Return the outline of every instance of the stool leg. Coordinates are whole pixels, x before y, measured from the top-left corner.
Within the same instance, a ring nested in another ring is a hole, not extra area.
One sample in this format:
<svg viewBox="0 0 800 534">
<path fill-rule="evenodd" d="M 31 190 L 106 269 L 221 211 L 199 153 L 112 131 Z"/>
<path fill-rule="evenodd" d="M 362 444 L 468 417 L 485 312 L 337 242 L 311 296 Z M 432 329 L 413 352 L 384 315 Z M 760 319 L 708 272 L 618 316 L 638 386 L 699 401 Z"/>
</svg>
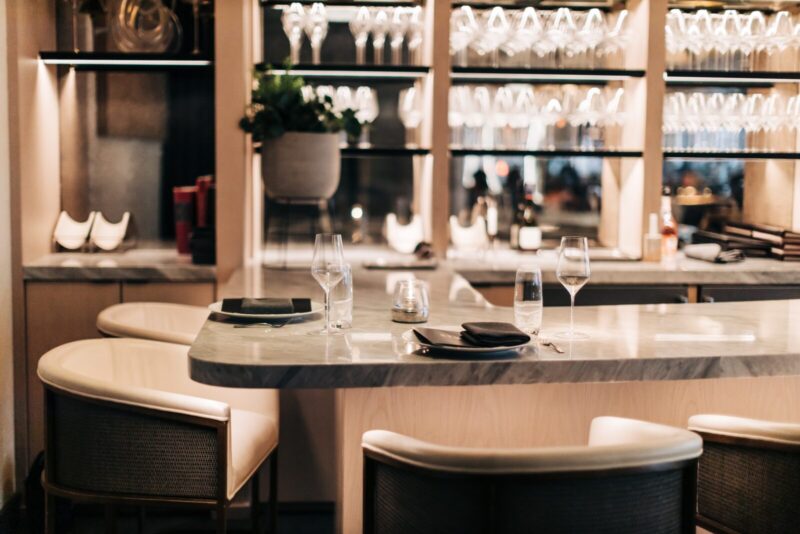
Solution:
<svg viewBox="0 0 800 534">
<path fill-rule="evenodd" d="M 106 534 L 116 534 L 116 510 L 114 506 L 109 504 L 105 506 L 105 512 Z"/>
<path fill-rule="evenodd" d="M 217 507 L 217 534 L 226 534 L 227 530 L 227 507 L 223 504 Z"/>
<path fill-rule="evenodd" d="M 259 471 L 258 469 L 251 479 L 251 512 L 252 530 L 253 534 L 259 534 L 261 530 L 260 525 L 260 512 L 259 508 L 260 504 L 259 491 L 260 486 L 259 475 Z"/>
<path fill-rule="evenodd" d="M 56 534 L 57 530 L 56 520 L 57 514 L 57 500 L 55 496 L 49 493 L 46 493 L 45 500 L 45 532 L 48 534 Z"/>
<path fill-rule="evenodd" d="M 270 516 L 270 534 L 277 534 L 278 512 L 278 448 L 276 447 L 271 456 L 270 463 L 270 500 L 269 504 Z"/>
<path fill-rule="evenodd" d="M 264 226 L 264 249 L 265 253 L 268 249 L 269 241 L 269 234 L 270 222 L 272 207 L 271 203 L 268 197 L 266 197 L 265 200 Z"/>
</svg>

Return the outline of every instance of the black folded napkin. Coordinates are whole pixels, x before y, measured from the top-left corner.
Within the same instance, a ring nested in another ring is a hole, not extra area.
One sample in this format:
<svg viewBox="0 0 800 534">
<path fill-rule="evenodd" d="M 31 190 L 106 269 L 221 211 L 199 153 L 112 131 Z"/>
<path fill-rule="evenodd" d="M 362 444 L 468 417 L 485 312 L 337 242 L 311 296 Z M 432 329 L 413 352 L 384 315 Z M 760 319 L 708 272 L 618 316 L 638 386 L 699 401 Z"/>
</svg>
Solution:
<svg viewBox="0 0 800 534">
<path fill-rule="evenodd" d="M 474 322 L 461 324 L 464 331 L 459 333 L 451 331 L 431 328 L 415 328 L 414 333 L 420 341 L 431 345 L 445 347 L 465 347 L 472 348 L 481 347 L 486 348 L 512 346 L 523 344 L 530 341 L 530 337 L 509 323 L 491 322 Z"/>
<path fill-rule="evenodd" d="M 430 345 L 445 347 L 474 347 L 474 345 L 463 339 L 459 333 L 451 331 L 438 329 L 418 327 L 413 330 L 418 339 L 423 342 Z"/>
<path fill-rule="evenodd" d="M 227 298 L 223 300 L 222 311 L 229 313 L 254 314 L 263 315 L 278 314 L 301 313 L 311 311 L 311 301 L 307 298 Z"/>
<path fill-rule="evenodd" d="M 529 342 L 531 338 L 512 324 L 500 322 L 471 322 L 462 324 L 463 331 L 460 336 L 473 346 L 485 347 L 508 346 L 520 345 Z"/>
</svg>

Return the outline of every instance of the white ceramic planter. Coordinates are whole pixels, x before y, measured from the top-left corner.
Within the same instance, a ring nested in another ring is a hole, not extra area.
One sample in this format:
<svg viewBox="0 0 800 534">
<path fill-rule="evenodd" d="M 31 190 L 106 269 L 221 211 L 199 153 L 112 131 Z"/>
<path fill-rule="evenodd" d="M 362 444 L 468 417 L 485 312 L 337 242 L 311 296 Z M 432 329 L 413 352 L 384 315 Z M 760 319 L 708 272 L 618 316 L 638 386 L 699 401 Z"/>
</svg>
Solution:
<svg viewBox="0 0 800 534">
<path fill-rule="evenodd" d="M 334 195 L 340 180 L 340 158 L 339 137 L 338 133 L 312 133 L 288 132 L 279 138 L 263 142 L 261 156 L 262 177 L 266 194 L 272 199 L 329 199 Z"/>
</svg>

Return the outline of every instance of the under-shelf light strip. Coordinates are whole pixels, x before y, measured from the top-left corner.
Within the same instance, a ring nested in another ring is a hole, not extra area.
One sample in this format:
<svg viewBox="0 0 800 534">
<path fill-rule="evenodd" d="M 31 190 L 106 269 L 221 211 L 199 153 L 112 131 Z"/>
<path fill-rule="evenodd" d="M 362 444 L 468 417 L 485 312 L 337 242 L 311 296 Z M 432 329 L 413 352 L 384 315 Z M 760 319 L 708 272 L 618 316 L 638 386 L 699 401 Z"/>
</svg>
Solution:
<svg viewBox="0 0 800 534">
<path fill-rule="evenodd" d="M 577 81 L 589 81 L 593 80 L 612 81 L 623 81 L 632 77 L 626 75 L 586 74 L 568 74 L 552 73 L 542 74 L 508 73 L 497 74 L 489 73 L 473 73 L 455 72 L 451 74 L 451 80 L 475 80 L 480 81 L 494 79 L 501 81 L 519 81 L 542 80 Z"/>
<path fill-rule="evenodd" d="M 664 73 L 664 81 L 674 83 L 704 83 L 713 84 L 717 83 L 722 84 L 762 83 L 796 83 L 800 82 L 800 72 L 796 78 L 777 78 L 755 76 L 751 77 L 745 77 L 705 76 L 696 76 L 672 75 L 668 73 Z"/>
<path fill-rule="evenodd" d="M 197 60 L 193 59 L 185 60 L 151 59 L 108 59 L 46 58 L 41 59 L 44 64 L 51 65 L 84 66 L 140 66 L 144 67 L 167 66 L 183 67 L 196 66 L 207 66 L 211 65 L 211 60 Z"/>
<path fill-rule="evenodd" d="M 315 77 L 348 78 L 363 78 L 367 77 L 371 78 L 416 79 L 426 74 L 426 72 L 420 71 L 393 71 L 371 70 L 341 70 L 307 69 L 291 69 L 291 74 L 300 76 Z M 285 69 L 270 69 L 270 74 L 281 75 L 288 74 Z"/>
</svg>

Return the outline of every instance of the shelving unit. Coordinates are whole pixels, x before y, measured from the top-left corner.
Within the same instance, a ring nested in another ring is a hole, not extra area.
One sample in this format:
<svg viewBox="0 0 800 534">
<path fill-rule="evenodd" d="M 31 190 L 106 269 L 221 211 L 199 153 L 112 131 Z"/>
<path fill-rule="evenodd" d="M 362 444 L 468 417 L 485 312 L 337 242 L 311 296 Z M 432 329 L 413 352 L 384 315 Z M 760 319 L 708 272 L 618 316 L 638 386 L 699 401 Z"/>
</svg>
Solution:
<svg viewBox="0 0 800 534">
<path fill-rule="evenodd" d="M 667 70 L 664 75 L 665 82 L 670 86 L 683 85 L 719 86 L 724 87 L 770 87 L 777 83 L 800 83 L 800 72 L 762 72 L 740 71 L 711 71 L 689 70 Z"/>
<path fill-rule="evenodd" d="M 743 152 L 695 151 L 686 151 L 666 150 L 664 153 L 664 159 L 698 159 L 721 160 L 800 160 L 800 152 L 755 152 L 757 151 Z"/>
</svg>

